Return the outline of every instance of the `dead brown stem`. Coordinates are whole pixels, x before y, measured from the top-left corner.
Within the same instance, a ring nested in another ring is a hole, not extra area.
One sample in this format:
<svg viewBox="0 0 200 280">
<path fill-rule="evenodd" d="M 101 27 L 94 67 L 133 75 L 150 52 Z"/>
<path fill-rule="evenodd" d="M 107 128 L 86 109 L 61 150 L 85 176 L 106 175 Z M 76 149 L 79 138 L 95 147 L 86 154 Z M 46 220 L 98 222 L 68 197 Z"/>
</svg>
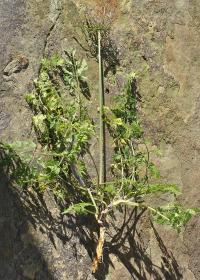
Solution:
<svg viewBox="0 0 200 280">
<path fill-rule="evenodd" d="M 103 253 L 103 248 L 105 240 L 105 228 L 104 226 L 100 226 L 99 236 L 96 248 L 96 255 L 94 259 L 93 258 L 92 268 L 92 272 L 95 273 L 98 269 L 99 265 L 102 261 Z"/>
</svg>

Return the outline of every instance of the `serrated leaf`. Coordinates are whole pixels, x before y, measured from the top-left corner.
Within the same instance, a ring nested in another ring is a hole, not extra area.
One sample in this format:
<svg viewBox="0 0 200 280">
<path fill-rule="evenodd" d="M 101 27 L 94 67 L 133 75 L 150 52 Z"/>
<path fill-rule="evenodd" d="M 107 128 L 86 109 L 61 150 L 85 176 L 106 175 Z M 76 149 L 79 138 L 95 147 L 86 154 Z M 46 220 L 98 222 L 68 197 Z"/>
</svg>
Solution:
<svg viewBox="0 0 200 280">
<path fill-rule="evenodd" d="M 30 140 L 26 140 L 28 141 L 17 141 L 10 143 L 9 144 L 10 147 L 15 150 L 20 150 L 18 149 L 25 150 L 34 150 L 36 148 L 36 144 L 32 141 Z"/>
<path fill-rule="evenodd" d="M 153 176 L 155 178 L 160 178 L 160 173 L 157 167 L 152 163 L 151 162 L 148 166 L 148 169 L 152 177 Z"/>
<path fill-rule="evenodd" d="M 40 130 L 42 132 L 46 131 L 45 130 L 45 124 L 44 122 L 46 118 L 46 115 L 42 114 L 38 114 L 34 116 L 33 117 L 33 122 L 36 128 Z"/>
<path fill-rule="evenodd" d="M 9 145 L 20 157 L 20 158 L 26 162 L 31 160 L 33 155 L 34 150 L 36 149 L 36 145 L 33 141 L 29 140 L 25 141 L 16 141 L 9 144 Z"/>
<path fill-rule="evenodd" d="M 110 195 L 112 195 L 116 194 L 116 190 L 117 191 L 114 185 L 115 184 L 111 184 L 107 183 L 103 190 L 105 192 Z"/>
<path fill-rule="evenodd" d="M 167 224 L 171 226 L 179 232 L 180 232 L 181 228 L 186 225 L 186 224 L 192 217 L 193 216 L 199 213 L 200 213 L 200 209 L 198 208 L 190 208 L 186 209 L 179 205 L 169 205 L 165 207 L 161 207 L 157 208 L 157 214 L 155 211 L 154 216 L 154 217 L 157 223 L 162 224 Z"/>
<path fill-rule="evenodd" d="M 74 213 L 81 214 L 87 214 L 93 212 L 87 208 L 89 207 L 92 208 L 90 207 L 94 208 L 93 204 L 85 202 L 81 202 L 81 203 L 74 204 L 72 205 L 68 208 L 63 211 L 62 214 Z"/>
<path fill-rule="evenodd" d="M 179 195 L 181 194 L 181 190 L 180 189 L 177 185 L 171 184 L 151 184 L 149 185 L 148 185 L 146 193 L 148 194 L 163 193 L 171 193 L 175 195 Z"/>
<path fill-rule="evenodd" d="M 113 121 L 113 125 L 119 125 L 117 126 L 123 125 L 123 122 L 121 118 L 116 118 L 111 121 Z"/>
</svg>

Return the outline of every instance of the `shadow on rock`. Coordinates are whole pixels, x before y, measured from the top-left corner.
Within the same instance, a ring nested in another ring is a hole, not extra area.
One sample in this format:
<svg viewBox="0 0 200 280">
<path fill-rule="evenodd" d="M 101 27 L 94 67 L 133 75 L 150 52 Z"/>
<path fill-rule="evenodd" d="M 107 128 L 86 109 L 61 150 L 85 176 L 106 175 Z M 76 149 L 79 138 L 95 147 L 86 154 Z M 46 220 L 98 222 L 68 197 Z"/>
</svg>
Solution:
<svg viewBox="0 0 200 280">
<path fill-rule="evenodd" d="M 183 279 L 179 266 L 172 253 L 168 251 L 157 231 L 151 222 L 145 225 L 149 219 L 143 211 L 138 213 L 135 209 L 130 213 L 127 208 L 124 211 L 124 221 L 121 227 L 117 227 L 113 225 L 117 223 L 114 220 L 112 225 L 116 232 L 115 234 L 111 233 L 110 236 L 110 240 L 105 246 L 104 256 L 100 271 L 96 274 L 96 279 L 101 280 L 105 280 L 109 270 L 110 270 L 109 265 L 114 271 L 120 262 L 127 270 L 125 271 L 121 264 L 119 268 L 115 279 L 124 279 L 147 280 L 151 279 L 158 280 L 179 280 Z M 156 265 L 152 260 L 150 253 L 147 252 L 149 239 L 145 241 L 145 236 L 150 227 L 152 228 L 159 246 L 161 258 L 161 262 L 160 266 Z M 117 261 L 113 262 L 113 255 Z"/>
<path fill-rule="evenodd" d="M 18 196 L 13 189 L 9 187 L 9 182 L 7 176 L 1 170 L 0 175 L 0 280 L 16 280 L 38 279 L 51 280 L 55 279 L 50 271 L 45 259 L 41 253 L 39 248 L 35 245 L 34 236 L 32 236 L 28 229 L 29 217 Z"/>
<path fill-rule="evenodd" d="M 113 216 L 110 220 L 107 232 L 108 236 L 107 241 L 104 247 L 104 255 L 99 271 L 94 275 L 91 274 L 91 261 L 94 256 L 98 228 L 94 221 L 89 217 L 64 216 L 60 214 L 59 206 L 51 193 L 39 194 L 30 189 L 23 191 L 18 188 L 11 185 L 9 181 L 9 170 L 0 167 L 0 189 L 0 275 L 0 279 L 5 280 L 18 280 L 36 279 L 49 280 L 54 279 L 58 280 L 71 279 L 90 280 L 94 279 L 105 280 L 108 273 L 114 274 L 118 262 L 122 267 L 115 279 L 121 279 L 127 272 L 127 279 L 146 280 L 152 279 L 157 280 L 181 280 L 182 276 L 179 267 L 172 253 L 168 251 L 162 239 L 144 211 L 139 212 L 135 210 L 131 211 L 126 208 L 122 208 L 117 217 Z M 155 265 L 148 250 L 148 230 L 152 227 L 154 234 L 159 246 L 161 255 L 161 266 Z M 3 150 L 1 150 L 0 159 L 2 163 L 4 158 Z M 16 168 L 20 162 L 15 162 L 12 168 Z M 113 259 L 113 255 L 117 258 L 117 262 Z"/>
<path fill-rule="evenodd" d="M 94 279 L 90 272 L 90 265 L 91 261 L 89 257 L 91 254 L 91 249 L 86 250 L 84 246 L 80 244 L 80 237 L 82 244 L 87 243 L 88 247 L 90 237 L 86 235 L 86 231 L 82 233 L 79 226 L 74 217 L 63 217 L 60 213 L 59 208 L 54 198 L 48 192 L 43 195 L 37 193 L 30 189 L 25 191 L 11 184 L 9 169 L 3 167 L 4 156 L 4 151 L 0 148 L 0 280 L 26 280 L 30 279 L 39 280 L 53 280 Z M 12 170 L 18 167 L 19 161 L 9 165 Z"/>
<path fill-rule="evenodd" d="M 117 68 L 119 65 L 120 67 L 119 51 L 113 39 L 111 34 L 110 29 L 105 27 L 101 31 L 101 38 L 102 36 L 101 45 L 101 53 L 104 64 L 105 69 L 104 70 L 104 77 L 106 77 L 110 71 L 112 74 L 116 74 Z M 80 27 L 84 38 L 85 40 L 85 45 L 83 45 L 81 41 L 76 37 L 72 37 L 78 44 L 86 53 L 88 57 L 95 58 L 98 62 L 98 33 L 97 31 L 99 24 L 94 18 L 85 17 L 85 21 L 83 21 Z"/>
</svg>

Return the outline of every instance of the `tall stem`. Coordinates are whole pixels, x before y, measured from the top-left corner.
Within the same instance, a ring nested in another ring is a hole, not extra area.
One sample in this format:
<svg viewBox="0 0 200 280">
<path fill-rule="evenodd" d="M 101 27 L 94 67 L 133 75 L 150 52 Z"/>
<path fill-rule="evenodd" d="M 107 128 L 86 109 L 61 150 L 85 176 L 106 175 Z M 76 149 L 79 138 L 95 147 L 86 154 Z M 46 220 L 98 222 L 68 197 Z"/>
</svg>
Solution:
<svg viewBox="0 0 200 280">
<path fill-rule="evenodd" d="M 99 121 L 100 129 L 99 134 L 100 132 L 99 139 L 99 154 L 100 158 L 99 169 L 99 184 L 103 184 L 106 180 L 106 167 L 105 148 L 105 125 L 103 117 L 104 98 L 104 85 L 103 68 L 103 64 L 101 52 L 101 32 L 102 31 L 98 30 L 98 45 L 99 65 L 99 100 L 100 116 Z"/>
</svg>

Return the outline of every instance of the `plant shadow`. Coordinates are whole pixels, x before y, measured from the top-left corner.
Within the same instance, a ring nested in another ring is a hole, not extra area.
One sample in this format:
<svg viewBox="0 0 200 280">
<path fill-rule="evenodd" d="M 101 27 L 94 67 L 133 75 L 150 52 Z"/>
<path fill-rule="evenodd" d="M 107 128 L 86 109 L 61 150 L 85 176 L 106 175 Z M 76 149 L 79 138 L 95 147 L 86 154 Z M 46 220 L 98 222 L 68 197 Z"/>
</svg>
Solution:
<svg viewBox="0 0 200 280">
<path fill-rule="evenodd" d="M 0 166 L 0 280 L 14 280 L 18 279 L 23 280 L 31 279 L 40 280 L 51 280 L 55 279 L 51 270 L 42 253 L 42 249 L 35 245 L 34 238 L 27 234 L 27 240 L 23 239 L 27 230 L 27 225 L 33 222 L 33 216 L 28 214 L 18 194 L 10 184 L 8 176 Z"/>
<path fill-rule="evenodd" d="M 89 258 L 86 257 L 86 261 L 80 261 L 81 258 L 80 253 L 81 247 L 87 247 L 87 253 L 92 258 L 93 247 L 89 246 L 92 239 L 91 233 L 87 229 L 87 220 L 83 219 L 79 222 L 78 218 L 71 216 L 64 216 L 60 213 L 58 203 L 50 193 L 41 194 L 36 192 L 31 188 L 24 190 L 14 184 L 12 176 L 18 170 L 23 167 L 19 158 L 9 158 L 0 145 L 0 280 L 14 280 L 18 279 L 23 280 L 31 279 L 38 280 L 44 280 L 67 279 L 63 275 L 70 272 L 76 278 L 77 271 L 82 271 L 83 275 L 83 279 L 87 279 L 90 270 L 87 262 Z M 85 227 L 83 232 L 81 225 Z M 78 246 L 78 240 L 82 245 Z"/>
<path fill-rule="evenodd" d="M 101 53 L 104 64 L 104 77 L 106 77 L 111 70 L 112 74 L 116 74 L 117 67 L 120 66 L 119 51 L 114 41 L 111 37 L 110 32 L 110 28 L 107 28 L 103 29 L 102 27 L 102 32 L 101 30 L 103 41 L 102 39 Z M 96 26 L 99 26 L 99 24 L 95 19 L 87 17 L 86 17 L 81 26 L 81 30 L 86 44 L 85 47 L 77 37 L 73 37 L 73 38 L 76 42 L 86 53 L 88 57 L 95 58 L 98 62 L 98 35 L 97 31 Z"/>
<path fill-rule="evenodd" d="M 20 266 L 27 254 L 27 260 L 32 262 L 34 257 L 40 265 L 39 275 L 33 279 L 51 280 L 56 278 L 43 257 L 42 249 L 36 247 L 33 237 L 28 248 L 23 248 L 19 239 L 19 235 L 23 233 L 24 228 L 27 228 L 27 224 L 31 224 L 34 228 L 47 235 L 52 247 L 57 251 L 57 239 L 64 245 L 69 243 L 75 238 L 76 242 L 72 242 L 73 259 L 78 261 L 79 257 L 80 243 L 85 249 L 90 259 L 90 264 L 94 256 L 97 239 L 98 226 L 93 218 L 89 217 L 77 217 L 72 215 L 66 216 L 61 215 L 57 210 L 59 208 L 57 203 L 51 194 L 46 193 L 45 195 L 39 194 L 30 189 L 24 191 L 20 190 L 13 186 L 8 187 L 10 179 L 10 168 L 13 173 L 17 167 L 18 169 L 21 161 L 15 162 L 9 165 L 9 169 L 0 167 L 1 179 L 1 194 L 0 201 L 6 201 L 4 212 L 12 212 L 17 209 L 17 218 L 13 215 L 11 224 L 15 222 L 15 228 L 13 231 L 8 218 L 4 217 L 7 221 L 1 224 L 2 216 L 0 220 L 1 237 L 6 224 L 8 225 L 10 234 L 13 232 L 19 231 L 15 237 L 11 236 L 4 236 L 3 240 L 9 243 L 9 238 L 14 240 L 15 244 L 15 256 L 12 256 L 6 264 L 3 257 L 6 253 L 2 253 L 1 260 L 1 267 L 5 267 L 6 272 L 0 269 L 1 280 L 14 280 L 16 275 L 14 268 L 16 265 Z M 123 272 L 127 271 L 129 279 L 144 280 L 152 279 L 157 280 L 179 280 L 183 279 L 179 266 L 172 253 L 168 250 L 155 227 L 150 221 L 147 230 L 152 229 L 159 247 L 161 261 L 159 266 L 155 264 L 147 250 L 148 244 L 145 245 L 140 230 L 143 226 L 143 217 L 147 217 L 145 211 L 139 212 L 135 209 L 130 212 L 130 209 L 122 208 L 117 217 L 113 216 L 109 223 L 107 232 L 108 240 L 105 244 L 104 251 L 103 261 L 94 277 L 98 280 L 105 280 L 110 270 L 114 270 L 116 265 L 111 256 L 115 256 L 119 261 L 126 268 Z M 4 151 L 0 149 L 0 162 L 3 162 L 5 156 Z M 24 280 L 22 273 L 24 272 L 19 269 L 20 279 Z M 90 273 L 87 270 L 86 280 Z M 21 254 L 20 250 L 26 250 Z M 9 272 L 13 275 L 11 278 Z M 14 206 L 11 201 L 14 201 Z M 20 252 L 16 253 L 17 249 Z M 88 262 L 88 269 L 90 270 Z"/>
<path fill-rule="evenodd" d="M 116 229 L 116 233 L 111 235 L 110 241 L 106 243 L 105 247 L 106 249 L 104 252 L 104 261 L 100 269 L 96 275 L 96 279 L 101 280 L 105 280 L 109 270 L 110 265 L 114 270 L 116 265 L 112 262 L 111 255 L 117 257 L 118 261 L 125 267 L 127 271 L 128 279 L 143 280 L 147 280 L 151 279 L 158 280 L 179 280 L 183 279 L 182 272 L 181 274 L 180 268 L 175 258 L 172 253 L 166 247 L 158 232 L 155 228 L 152 222 L 150 220 L 150 227 L 146 230 L 152 228 L 157 242 L 159 247 L 160 252 L 160 256 L 161 262 L 159 266 L 154 263 L 150 255 L 147 251 L 148 244 L 145 245 L 140 230 L 137 229 L 140 222 L 142 226 L 142 216 L 146 215 L 144 210 L 137 214 L 137 210 L 134 210 L 127 216 L 128 209 L 124 209 L 124 220 L 121 227 Z M 125 272 L 123 268 L 123 275 Z M 114 223 L 117 221 L 115 219 Z"/>
</svg>

